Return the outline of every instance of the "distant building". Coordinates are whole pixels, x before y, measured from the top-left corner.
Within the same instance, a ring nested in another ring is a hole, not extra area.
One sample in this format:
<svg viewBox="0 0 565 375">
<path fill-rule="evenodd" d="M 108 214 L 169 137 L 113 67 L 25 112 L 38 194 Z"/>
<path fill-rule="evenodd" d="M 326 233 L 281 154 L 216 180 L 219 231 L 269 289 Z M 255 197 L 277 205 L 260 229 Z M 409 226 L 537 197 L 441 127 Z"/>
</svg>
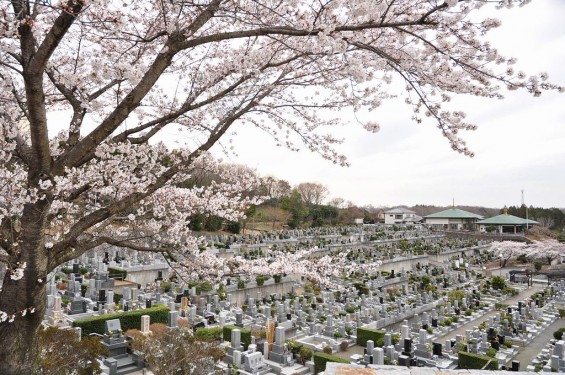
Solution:
<svg viewBox="0 0 565 375">
<path fill-rule="evenodd" d="M 489 232 L 493 231 L 502 234 L 520 234 L 524 233 L 524 230 L 538 224 L 536 221 L 522 218 L 513 215 L 509 215 L 506 208 L 503 214 L 483 220 L 477 222 L 481 232 Z"/>
<path fill-rule="evenodd" d="M 422 217 L 418 216 L 415 212 L 403 207 L 398 207 L 391 209 L 384 212 L 384 221 L 385 225 L 395 225 L 404 224 L 408 225 L 418 223 L 422 221 Z"/>
<path fill-rule="evenodd" d="M 485 218 L 483 216 L 459 209 L 455 208 L 451 208 L 443 211 L 424 216 L 425 223 L 433 229 L 440 230 L 468 230 L 470 231 L 478 229 L 477 222 Z"/>
<path fill-rule="evenodd" d="M 379 223 L 384 223 L 385 221 L 385 211 L 382 209 L 378 209 L 375 216 L 375 221 Z"/>
</svg>

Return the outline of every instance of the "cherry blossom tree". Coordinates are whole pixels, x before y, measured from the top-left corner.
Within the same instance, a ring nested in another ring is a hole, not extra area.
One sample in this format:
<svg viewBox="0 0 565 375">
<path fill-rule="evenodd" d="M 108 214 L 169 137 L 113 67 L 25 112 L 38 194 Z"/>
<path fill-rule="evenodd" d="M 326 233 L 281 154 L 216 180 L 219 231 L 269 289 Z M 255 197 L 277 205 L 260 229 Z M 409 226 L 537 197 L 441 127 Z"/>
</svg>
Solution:
<svg viewBox="0 0 565 375">
<path fill-rule="evenodd" d="M 535 241 L 529 246 L 528 251 L 528 256 L 534 259 L 542 259 L 546 261 L 549 266 L 553 260 L 558 258 L 563 255 L 565 255 L 565 244 L 561 243 L 556 240 L 544 240 L 542 241 Z"/>
<path fill-rule="evenodd" d="M 528 247 L 527 243 L 523 242 L 509 241 L 501 241 L 499 242 L 493 242 L 491 245 L 489 250 L 501 258 L 501 267 L 505 267 L 508 260 L 519 256 L 523 254 L 528 254 Z"/>
<path fill-rule="evenodd" d="M 451 108 L 447 104 L 456 93 L 501 99 L 503 89 L 524 89 L 536 96 L 549 89 L 562 89 L 548 82 L 545 74 L 529 76 L 513 69 L 514 59 L 502 57 L 483 36 L 500 23 L 494 19 L 477 20 L 470 15 L 490 1 L 484 0 L 457 1 L 401 0 L 392 1 L 308 0 L 271 1 L 235 0 L 112 1 L 88 0 L 13 0 L 0 2 L 0 259 L 8 267 L 0 294 L 0 374 L 29 373 L 37 350 L 37 331 L 45 311 L 45 280 L 53 268 L 105 243 L 137 250 L 171 253 L 200 275 L 208 266 L 187 229 L 187 216 L 204 208 L 211 214 L 233 219 L 253 200 L 241 194 L 256 183 L 256 178 L 234 170 L 223 170 L 221 180 L 208 186 L 183 189 L 178 185 L 189 178 L 197 163 L 207 163 L 219 171 L 223 168 L 206 154 L 213 145 L 230 136 L 233 124 L 257 127 L 272 135 L 276 142 L 295 151 L 301 145 L 343 166 L 348 161 L 333 148 L 338 141 L 327 128 L 340 123 L 339 112 L 345 107 L 372 110 L 391 97 L 387 85 L 397 78 L 406 85 L 405 101 L 413 106 L 417 123 L 429 116 L 456 151 L 472 156 L 458 132 L 476 127 L 465 120 L 465 113 Z M 173 152 L 157 141 L 162 131 L 172 127 L 179 129 L 181 143 Z M 526 0 L 503 0 L 498 6 L 522 5 Z M 369 131 L 379 130 L 377 122 L 360 123 Z"/>
</svg>

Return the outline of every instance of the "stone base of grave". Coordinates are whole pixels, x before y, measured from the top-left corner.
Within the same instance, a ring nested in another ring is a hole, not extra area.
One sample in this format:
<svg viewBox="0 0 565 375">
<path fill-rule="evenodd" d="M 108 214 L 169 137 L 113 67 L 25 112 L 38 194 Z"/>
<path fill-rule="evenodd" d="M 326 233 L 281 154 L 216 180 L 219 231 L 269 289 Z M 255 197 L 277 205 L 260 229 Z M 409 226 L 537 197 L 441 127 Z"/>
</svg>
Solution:
<svg viewBox="0 0 565 375">
<path fill-rule="evenodd" d="M 109 357 L 116 357 L 124 355 L 128 354 L 127 353 L 127 343 L 120 339 L 120 341 L 106 342 L 106 338 L 101 344 L 108 352 L 109 353 Z"/>
<path fill-rule="evenodd" d="M 136 356 L 134 356 L 127 354 L 117 356 L 115 357 L 111 357 L 104 359 L 103 363 L 109 370 L 108 375 L 122 375 L 132 373 L 138 371 L 143 368 L 143 362 Z"/>
<path fill-rule="evenodd" d="M 287 363 L 287 358 L 289 354 L 284 352 L 284 350 L 281 346 L 274 344 L 272 350 L 268 353 L 269 360 L 273 361 L 273 362 L 281 364 L 281 366 L 289 365 L 293 365 L 294 360 L 291 361 L 291 363 Z"/>
<path fill-rule="evenodd" d="M 296 363 L 291 366 L 285 366 L 279 363 L 269 360 L 264 360 L 264 363 L 268 365 L 271 369 L 271 372 L 278 375 L 290 375 L 297 374 L 302 375 L 310 373 L 310 370 L 306 367 L 302 365 Z"/>
</svg>

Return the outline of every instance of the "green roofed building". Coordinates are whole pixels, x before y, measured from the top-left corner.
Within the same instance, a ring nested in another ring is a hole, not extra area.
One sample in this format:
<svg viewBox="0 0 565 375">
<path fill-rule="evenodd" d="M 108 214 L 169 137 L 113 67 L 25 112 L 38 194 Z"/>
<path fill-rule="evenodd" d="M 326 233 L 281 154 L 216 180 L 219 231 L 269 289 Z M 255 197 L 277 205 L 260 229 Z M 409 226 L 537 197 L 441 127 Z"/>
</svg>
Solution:
<svg viewBox="0 0 565 375">
<path fill-rule="evenodd" d="M 502 234 L 522 234 L 528 228 L 539 223 L 536 221 L 522 218 L 512 215 L 508 215 L 506 208 L 503 214 L 483 220 L 477 222 L 481 232 L 494 232 Z"/>
<path fill-rule="evenodd" d="M 438 230 L 468 230 L 470 231 L 477 230 L 477 222 L 485 218 L 483 216 L 466 211 L 456 208 L 451 208 L 446 210 L 425 216 L 424 217 L 426 224 L 432 228 Z"/>
</svg>

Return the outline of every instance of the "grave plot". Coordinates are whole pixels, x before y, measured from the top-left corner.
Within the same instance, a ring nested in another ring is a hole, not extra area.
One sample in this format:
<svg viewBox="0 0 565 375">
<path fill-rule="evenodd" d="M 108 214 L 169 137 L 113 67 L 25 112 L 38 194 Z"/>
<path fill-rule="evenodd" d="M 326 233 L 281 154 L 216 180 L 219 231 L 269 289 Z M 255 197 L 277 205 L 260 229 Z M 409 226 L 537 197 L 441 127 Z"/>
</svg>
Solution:
<svg viewBox="0 0 565 375">
<path fill-rule="evenodd" d="M 203 282 L 185 283 L 175 278 L 170 270 L 148 269 L 148 273 L 155 271 L 153 279 L 139 287 L 120 285 L 116 270 L 132 271 L 159 261 L 159 256 L 150 261 L 139 254 L 120 254 L 111 251 L 103 256 L 85 258 L 71 268 L 66 288 L 60 290 L 54 280 L 47 285 L 50 304 L 48 324 L 78 321 L 84 317 L 139 312 L 155 306 L 166 309 L 164 322 L 170 330 L 185 325 L 202 335 L 211 334 L 227 352 L 222 367 L 236 366 L 242 374 L 297 373 L 314 372 L 314 362 L 321 358 L 354 362 L 364 366 L 391 364 L 406 366 L 427 366 L 445 369 L 455 368 L 462 362 L 487 361 L 494 367 L 505 366 L 511 367 L 517 344 L 527 344 L 554 319 L 554 311 L 546 308 L 550 292 L 507 306 L 501 304 L 516 291 L 499 284 L 497 280 L 484 277 L 475 265 L 485 261 L 482 251 L 484 244 L 476 241 L 452 240 L 421 230 L 401 232 L 389 229 L 378 229 L 360 234 L 357 226 L 347 229 L 304 230 L 256 236 L 217 236 L 209 239 L 208 251 L 243 254 L 250 258 L 268 258 L 270 249 L 276 248 L 291 251 L 305 247 L 318 246 L 321 255 L 349 249 L 348 262 L 358 265 L 382 260 L 383 270 L 373 273 L 355 273 L 333 277 L 330 288 L 307 282 L 290 275 L 226 277 L 221 285 Z M 486 320 L 460 333 L 455 331 L 480 319 Z M 148 324 L 140 320 L 142 333 L 148 333 Z"/>
</svg>

